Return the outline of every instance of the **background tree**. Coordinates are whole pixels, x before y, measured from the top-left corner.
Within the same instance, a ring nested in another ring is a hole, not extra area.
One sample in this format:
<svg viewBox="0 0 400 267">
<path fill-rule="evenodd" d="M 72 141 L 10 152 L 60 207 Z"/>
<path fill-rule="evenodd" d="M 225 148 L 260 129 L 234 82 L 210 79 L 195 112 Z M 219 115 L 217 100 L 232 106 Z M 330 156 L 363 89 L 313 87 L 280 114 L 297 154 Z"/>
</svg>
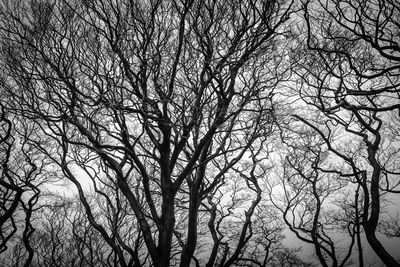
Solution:
<svg viewBox="0 0 400 267">
<path fill-rule="evenodd" d="M 399 167 L 397 159 L 399 151 L 398 140 L 398 130 L 393 131 L 394 125 L 399 119 L 399 47 L 398 30 L 399 4 L 393 1 L 306 1 L 303 9 L 307 35 L 299 41 L 304 45 L 304 53 L 293 53 L 294 69 L 302 80 L 298 84 L 299 96 L 309 107 L 313 107 L 325 114 L 324 125 L 318 124 L 311 120 L 297 117 L 302 122 L 318 133 L 331 153 L 344 164 L 345 170 L 336 169 L 332 171 L 342 176 L 351 177 L 353 182 L 358 183 L 361 189 L 362 203 L 361 215 L 363 228 L 369 244 L 384 263 L 389 266 L 399 266 L 394 256 L 389 253 L 378 239 L 376 235 L 381 218 L 384 198 L 389 199 L 399 192 Z M 338 131 L 346 132 L 346 137 L 333 139 L 332 132 L 334 128 Z M 352 140 L 352 145 L 345 140 Z"/>
<path fill-rule="evenodd" d="M 10 246 L 15 255 L 12 257 L 14 261 L 5 264 L 18 266 L 21 265 L 28 266 L 31 264 L 34 254 L 31 241 L 31 237 L 35 230 L 33 223 L 34 212 L 41 207 L 38 204 L 44 185 L 51 181 L 55 180 L 51 169 L 44 169 L 48 161 L 38 154 L 36 149 L 28 140 L 33 133 L 33 129 L 9 113 L 5 107 L 5 103 L 0 101 L 1 112 L 0 117 L 0 194 L 1 201 L 0 220 L 0 254 L 5 253 Z M 13 247 L 16 242 L 20 242 L 19 247 Z"/>
<path fill-rule="evenodd" d="M 336 159 L 334 154 L 330 153 L 325 144 L 325 140 L 320 137 L 318 132 L 307 126 L 295 116 L 288 122 L 280 124 L 282 141 L 285 145 L 282 150 L 281 163 L 276 165 L 276 178 L 267 180 L 267 190 L 274 205 L 281 213 L 286 224 L 299 240 L 309 244 L 314 248 L 316 258 L 321 266 L 346 266 L 353 263 L 354 251 L 357 246 L 359 265 L 363 266 L 363 249 L 360 239 L 360 219 L 359 190 L 346 175 L 342 175 L 346 170 L 346 164 Z M 315 116 L 315 112 L 305 111 L 313 116 L 302 115 L 301 118 L 324 128 L 325 125 L 319 116 Z M 332 130 L 329 141 L 333 141 L 336 137 Z M 299 110 L 295 110 L 298 115 Z"/>
</svg>

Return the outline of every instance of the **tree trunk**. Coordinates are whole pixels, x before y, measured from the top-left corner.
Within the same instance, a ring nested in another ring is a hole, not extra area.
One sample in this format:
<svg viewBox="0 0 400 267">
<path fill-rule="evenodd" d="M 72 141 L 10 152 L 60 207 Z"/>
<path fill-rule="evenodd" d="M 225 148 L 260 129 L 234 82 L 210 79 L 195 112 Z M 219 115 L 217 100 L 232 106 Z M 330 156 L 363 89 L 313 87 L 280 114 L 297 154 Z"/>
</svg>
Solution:
<svg viewBox="0 0 400 267">
<path fill-rule="evenodd" d="M 159 239 L 157 250 L 158 259 L 153 259 L 155 267 L 168 267 L 170 264 L 170 260 L 172 243 L 172 239 L 175 222 L 174 207 L 174 201 L 175 195 L 172 190 L 166 190 L 164 195 L 163 193 L 162 215 L 158 224 L 159 235 L 158 239 Z"/>
<path fill-rule="evenodd" d="M 198 186 L 194 185 L 191 189 L 189 209 L 188 230 L 186 243 L 183 249 L 181 256 L 181 260 L 180 267 L 184 267 L 189 266 L 196 247 L 197 241 L 197 220 L 198 216 L 199 198 Z"/>
<path fill-rule="evenodd" d="M 370 206 L 371 210 L 370 218 L 366 222 L 364 216 L 364 228 L 368 243 L 369 243 L 372 248 L 378 256 L 387 266 L 400 267 L 400 263 L 397 262 L 387 251 L 383 246 L 376 236 L 376 229 L 378 225 L 379 218 L 380 212 L 380 200 L 379 185 L 381 172 L 381 168 L 376 158 L 376 153 L 378 149 L 378 145 L 381 137 L 377 135 L 374 145 L 369 145 L 368 150 L 368 159 L 373 168 L 370 188 L 371 200 Z"/>
</svg>

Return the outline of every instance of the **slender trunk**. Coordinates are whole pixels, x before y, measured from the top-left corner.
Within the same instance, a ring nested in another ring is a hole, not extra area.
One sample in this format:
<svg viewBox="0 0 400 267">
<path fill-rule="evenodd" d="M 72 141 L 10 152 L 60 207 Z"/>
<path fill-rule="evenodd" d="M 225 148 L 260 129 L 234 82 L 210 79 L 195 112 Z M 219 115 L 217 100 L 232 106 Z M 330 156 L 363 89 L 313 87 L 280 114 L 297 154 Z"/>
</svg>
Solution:
<svg viewBox="0 0 400 267">
<path fill-rule="evenodd" d="M 316 254 L 322 266 L 327 267 L 328 267 L 328 265 L 322 253 L 321 246 L 322 246 L 319 241 L 318 238 L 317 234 L 318 230 L 319 216 L 321 207 L 321 203 L 318 192 L 317 191 L 316 185 L 317 179 L 317 175 L 312 182 L 312 184 L 313 194 L 315 199 L 316 205 L 316 210 L 314 216 L 313 225 L 311 231 L 311 237 L 313 241 L 315 249 Z M 333 260 L 332 266 L 337 266 L 335 259 L 331 259 Z"/>
<path fill-rule="evenodd" d="M 371 203 L 371 212 L 370 217 L 366 222 L 364 216 L 364 223 L 363 221 L 364 228 L 368 242 L 374 251 L 378 256 L 387 266 L 400 267 L 400 263 L 397 262 L 387 251 L 383 246 L 376 236 L 376 229 L 378 225 L 380 212 L 380 202 L 379 185 L 381 170 L 381 168 L 376 158 L 377 146 L 368 146 L 368 159 L 373 169 L 370 187 Z"/>
<path fill-rule="evenodd" d="M 190 184 L 190 195 L 188 225 L 188 229 L 186 243 L 183 249 L 181 257 L 181 261 L 180 266 L 182 267 L 189 266 L 195 250 L 197 242 L 197 235 L 198 215 L 198 211 L 200 203 L 200 199 L 201 193 L 200 186 L 204 178 L 207 165 L 203 163 L 196 173 L 196 178 L 194 182 Z M 205 162 L 211 142 L 210 140 L 201 153 L 200 162 Z"/>
<path fill-rule="evenodd" d="M 253 235 L 252 228 L 252 216 L 258 204 L 260 203 L 261 199 L 261 195 L 262 191 L 257 182 L 257 180 L 252 174 L 251 178 L 249 177 L 248 176 L 249 181 L 251 181 L 255 187 L 257 189 L 252 189 L 257 193 L 256 198 L 252 203 L 248 210 L 245 213 L 245 221 L 242 228 L 238 243 L 235 250 L 232 254 L 232 256 L 222 265 L 221 263 L 221 266 L 228 267 L 233 265 L 237 260 L 242 250 L 246 245 L 248 241 L 251 237 Z M 249 233 L 247 232 L 249 229 Z"/>
<path fill-rule="evenodd" d="M 363 252 L 361 240 L 361 232 L 359 218 L 359 209 L 358 202 L 360 186 L 359 184 L 356 191 L 355 200 L 355 214 L 356 232 L 356 236 L 358 251 L 359 267 L 363 267 L 364 265 L 363 256 Z"/>
<path fill-rule="evenodd" d="M 219 246 L 220 242 L 221 241 L 218 240 L 214 241 L 214 244 L 211 252 L 210 257 L 206 265 L 206 267 L 213 267 L 217 256 Z"/>
<path fill-rule="evenodd" d="M 189 209 L 188 228 L 187 239 L 181 255 L 181 260 L 180 267 L 184 267 L 189 266 L 197 243 L 197 220 L 198 216 L 199 198 L 198 186 L 193 186 L 191 189 Z"/>
<path fill-rule="evenodd" d="M 29 202 L 28 207 L 25 211 L 26 215 L 25 222 L 25 228 L 23 234 L 23 241 L 25 248 L 28 253 L 27 259 L 26 260 L 24 264 L 24 267 L 30 266 L 32 262 L 34 254 L 34 251 L 32 247 L 31 248 L 30 239 L 31 235 L 35 232 L 35 228 L 33 228 L 31 224 L 32 208 L 33 205 Z M 31 201 L 32 200 L 28 201 L 31 202 Z"/>
<path fill-rule="evenodd" d="M 211 209 L 209 210 L 210 214 L 210 218 L 208 223 L 208 227 L 211 233 L 214 242 L 209 259 L 206 265 L 206 267 L 213 267 L 217 256 L 218 250 L 220 243 L 221 239 L 218 238 L 217 233 L 215 228 L 216 222 L 215 223 L 216 215 L 216 211 L 217 209 L 215 204 L 209 199 L 209 202 L 211 206 Z"/>
</svg>

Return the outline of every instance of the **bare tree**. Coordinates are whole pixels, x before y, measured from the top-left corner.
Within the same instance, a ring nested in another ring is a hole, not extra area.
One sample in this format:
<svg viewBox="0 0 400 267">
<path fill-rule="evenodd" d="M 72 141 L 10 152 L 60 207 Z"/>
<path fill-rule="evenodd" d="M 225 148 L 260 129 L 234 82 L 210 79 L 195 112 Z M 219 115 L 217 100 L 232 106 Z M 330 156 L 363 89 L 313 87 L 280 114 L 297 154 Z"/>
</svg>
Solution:
<svg viewBox="0 0 400 267">
<path fill-rule="evenodd" d="M 356 188 L 349 178 L 341 174 L 346 168 L 341 161 L 337 161 L 327 148 L 319 134 L 303 124 L 300 120 L 292 119 L 287 122 L 280 122 L 282 141 L 284 145 L 282 149 L 280 163 L 276 163 L 276 170 L 275 179 L 266 180 L 267 190 L 274 205 L 282 214 L 285 223 L 298 239 L 312 246 L 320 265 L 325 266 L 346 266 L 354 261 L 352 256 L 355 244 L 362 259 L 362 246 L 358 242 L 360 238 L 360 214 L 356 212 L 361 208 L 358 203 L 359 197 Z M 314 113 L 312 117 L 302 117 L 318 125 L 319 117 Z M 362 260 L 358 263 L 362 266 Z M 359 205 L 354 208 L 354 204 Z"/>
<path fill-rule="evenodd" d="M 388 266 L 399 266 L 399 264 L 378 239 L 376 235 L 382 213 L 382 198 L 390 199 L 390 195 L 399 193 L 399 165 L 394 159 L 398 154 L 398 130 L 393 131 L 396 122 L 399 118 L 399 53 L 400 49 L 398 35 L 393 34 L 399 30 L 398 18 L 400 14 L 399 4 L 395 1 L 361 1 L 305 1 L 303 10 L 307 35 L 298 39 L 305 49 L 293 53 L 294 69 L 301 79 L 298 84 L 299 96 L 308 106 L 323 113 L 324 117 L 319 118 L 323 123 L 315 122 L 308 117 L 294 116 L 318 134 L 329 151 L 336 159 L 344 164 L 345 168 L 328 170 L 343 177 L 351 177 L 352 181 L 359 184 L 361 191 L 359 195 L 362 199 L 362 210 L 357 211 L 361 214 L 363 228 L 369 244 L 384 263 Z M 334 139 L 333 130 L 341 131 L 341 138 Z"/>
<path fill-rule="evenodd" d="M 99 1 L 5 1 L 0 8 L 0 23 L 2 70 L 5 74 L 2 85 L 9 101 L 7 107 L 14 115 L 26 118 L 39 130 L 29 139 L 41 153 L 51 160 L 76 187 L 90 225 L 98 231 L 115 253 L 115 264 L 123 266 L 140 265 L 131 240 L 124 240 L 125 227 L 116 226 L 122 213 L 127 213 L 139 227 L 139 233 L 154 266 L 167 266 L 179 261 L 181 266 L 188 266 L 193 258 L 198 239 L 199 210 L 202 204 L 216 188 L 227 183 L 225 179 L 234 180 L 236 175 L 246 183 L 254 199 L 245 216 L 236 246 L 223 262 L 227 266 L 236 262 L 251 235 L 251 220 L 260 198 L 260 190 L 256 179 L 251 172 L 238 172 L 243 156 L 250 152 L 255 163 L 259 160 L 257 155 L 272 132 L 272 93 L 277 84 L 284 79 L 288 67 L 283 62 L 282 39 L 293 2 L 286 1 Z M 91 202 L 83 181 L 89 181 L 89 185 L 108 213 L 98 216 L 100 207 Z"/>
<path fill-rule="evenodd" d="M 90 224 L 86 217 L 82 206 L 78 202 L 71 199 L 63 198 L 65 199 L 57 199 L 50 202 L 42 207 L 38 220 L 41 222 L 32 238 L 33 247 L 36 253 L 36 263 L 41 266 L 115 266 L 117 261 L 116 253 L 101 236 Z M 137 266 L 144 266 L 140 265 L 135 264 Z"/>
<path fill-rule="evenodd" d="M 1 110 L 0 133 L 0 169 L 1 173 L 0 180 L 1 213 L 0 220 L 0 254 L 5 253 L 9 246 L 17 253 L 17 257 L 13 257 L 16 261 L 6 264 L 30 266 L 34 253 L 30 239 L 35 230 L 32 223 L 33 219 L 33 213 L 40 207 L 37 205 L 41 192 L 41 187 L 50 180 L 49 176 L 50 170 L 44 170 L 47 161 L 37 154 L 37 151 L 28 140 L 32 133 L 32 128 L 23 126 L 18 130 L 19 126 L 24 125 L 23 121 L 16 120 L 7 110 L 4 103 L 0 102 Z M 20 248 L 14 246 L 19 239 L 21 241 Z"/>
<path fill-rule="evenodd" d="M 398 238 L 398 225 L 390 205 L 392 198 L 400 192 L 399 133 L 399 26 L 400 8 L 397 2 L 388 0 L 304 1 L 298 13 L 293 0 L 248 0 L 244 1 L 156 0 L 137 1 L 91 0 L 55 0 L 15 1 L 7 0 L 0 4 L 0 151 L 1 177 L 0 252 L 8 251 L 9 264 L 116 266 L 234 266 L 265 266 L 277 263 L 308 265 L 295 252 L 283 245 L 283 220 L 299 239 L 313 245 L 318 260 L 324 266 L 344 266 L 357 257 L 361 267 L 364 263 L 362 235 L 366 236 L 369 244 L 387 266 L 399 266 L 377 237 L 378 231 L 391 238 Z M 68 182 L 76 188 L 79 204 L 64 196 L 54 202 L 55 189 L 46 187 Z M 271 192 L 280 186 L 282 198 L 277 200 Z M 339 232 L 348 242 L 344 246 L 336 241 Z"/>
<path fill-rule="evenodd" d="M 7 241 L 13 236 L 17 229 L 13 215 L 16 211 L 23 192 L 23 189 L 17 186 L 9 173 L 9 164 L 13 142 L 11 134 L 12 130 L 12 122 L 6 117 L 4 106 L 1 104 L 1 135 L 0 139 L 1 167 L 1 178 L 0 182 L 1 196 L 1 202 L 0 233 L 1 237 L 0 252 L 4 252 L 7 248 Z"/>
</svg>

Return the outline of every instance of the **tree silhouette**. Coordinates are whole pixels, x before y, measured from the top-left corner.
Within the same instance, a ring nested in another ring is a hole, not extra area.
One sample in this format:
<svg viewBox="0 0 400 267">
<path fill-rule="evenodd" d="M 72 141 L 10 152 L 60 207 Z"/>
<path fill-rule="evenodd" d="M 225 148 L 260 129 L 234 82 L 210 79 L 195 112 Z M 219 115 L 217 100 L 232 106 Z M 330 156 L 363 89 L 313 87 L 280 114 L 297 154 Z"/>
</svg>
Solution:
<svg viewBox="0 0 400 267">
<path fill-rule="evenodd" d="M 343 177 L 349 177 L 360 186 L 362 199 L 361 222 L 369 244 L 384 263 L 389 266 L 400 266 L 384 247 L 376 235 L 380 220 L 383 196 L 390 199 L 390 195 L 399 193 L 399 179 L 398 164 L 392 160 L 398 155 L 398 131 L 392 132 L 399 116 L 399 40 L 394 32 L 398 31 L 399 4 L 394 1 L 331 1 L 330 3 L 321 1 L 307 1 L 303 8 L 307 33 L 303 40 L 304 53 L 293 54 L 293 61 L 299 59 L 296 70 L 302 79 L 299 91 L 300 98 L 310 106 L 324 114 L 323 125 L 314 120 L 298 116 L 295 117 L 318 134 L 327 148 L 343 165 L 343 169 L 336 167 L 325 168 L 324 171 L 338 174 Z M 350 144 L 346 138 L 334 138 L 334 131 L 346 131 L 348 138 L 352 139 Z"/>
<path fill-rule="evenodd" d="M 0 5 L 0 153 L 1 175 L 0 252 L 4 265 L 79 266 L 266 266 L 273 265 L 306 266 L 311 264 L 298 248 L 285 246 L 285 232 L 290 229 L 302 241 L 313 246 L 316 261 L 323 266 L 344 266 L 357 260 L 360 266 L 366 265 L 364 250 L 368 244 L 387 266 L 400 265 L 378 238 L 377 232 L 392 238 L 399 238 L 397 218 L 393 211 L 398 205 L 389 205 L 399 191 L 399 57 L 399 4 L 389 0 L 303 1 L 283 0 L 207 1 L 193 0 L 84 0 L 5 0 Z"/>
<path fill-rule="evenodd" d="M 262 150 L 273 130 L 271 98 L 276 84 L 284 79 L 286 68 L 276 50 L 285 22 L 289 18 L 291 3 L 252 1 L 205 2 L 201 1 L 85 1 L 81 4 L 71 1 L 35 1 L 28 3 L 20 1 L 8 1 L 2 7 L 2 56 L 5 62 L 4 92 L 8 97 L 7 109 L 15 115 L 30 118 L 38 133 L 29 140 L 62 171 L 63 175 L 75 184 L 89 221 L 115 253 L 116 263 L 122 266 L 142 265 L 142 261 L 123 237 L 126 233 L 119 225 L 125 213 L 129 214 L 131 224 L 136 224 L 154 266 L 168 266 L 179 258 L 180 266 L 188 266 L 193 257 L 197 242 L 199 207 L 227 179 L 239 175 L 255 195 L 242 226 L 236 246 L 226 257 L 225 265 L 230 265 L 237 261 L 251 234 L 251 218 L 261 198 L 253 168 L 237 171 L 245 154 L 249 154 L 255 164 L 265 155 Z M 91 181 L 91 186 L 103 207 L 97 206 L 88 199 L 88 195 L 83 188 L 81 175 Z M 176 229 L 185 225 L 179 234 L 183 239 L 176 238 Z M 181 222 L 177 225 L 178 214 L 182 214 Z"/>
</svg>

